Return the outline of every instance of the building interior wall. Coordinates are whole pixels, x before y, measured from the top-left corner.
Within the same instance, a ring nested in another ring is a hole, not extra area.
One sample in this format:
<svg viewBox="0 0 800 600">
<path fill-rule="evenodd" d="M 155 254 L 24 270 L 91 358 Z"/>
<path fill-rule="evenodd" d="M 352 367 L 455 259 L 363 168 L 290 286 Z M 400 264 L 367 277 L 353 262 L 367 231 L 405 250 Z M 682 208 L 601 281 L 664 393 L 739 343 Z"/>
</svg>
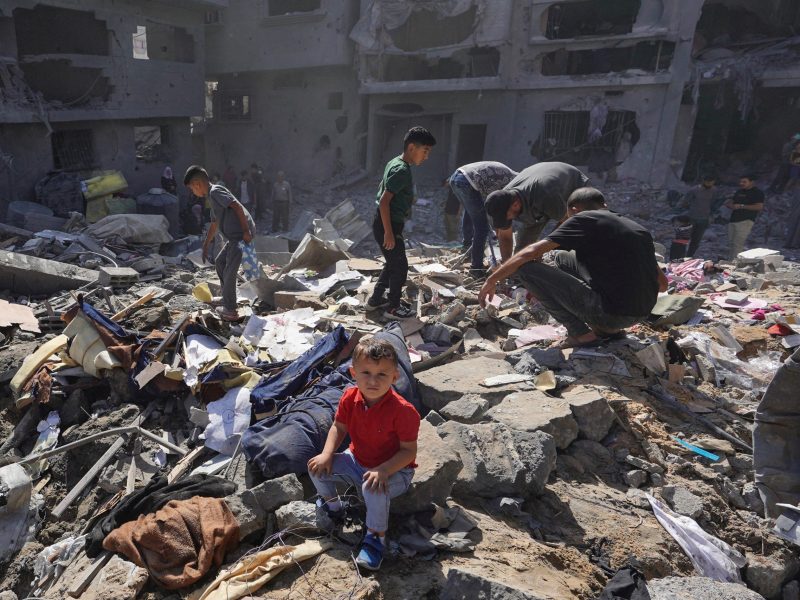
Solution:
<svg viewBox="0 0 800 600">
<path fill-rule="evenodd" d="M 354 171 L 363 165 L 361 146 L 365 141 L 366 124 L 362 115 L 361 102 L 354 73 L 347 67 L 302 70 L 301 77 L 287 77 L 281 72 L 250 74 L 222 77 L 219 81 L 219 94 L 223 95 L 236 90 L 249 93 L 252 113 L 249 120 L 231 121 L 215 117 L 206 127 L 205 138 L 209 168 L 222 171 L 228 163 L 240 171 L 255 162 L 272 173 L 282 170 L 290 177 L 308 182 L 328 180 L 335 175 Z"/>
</svg>

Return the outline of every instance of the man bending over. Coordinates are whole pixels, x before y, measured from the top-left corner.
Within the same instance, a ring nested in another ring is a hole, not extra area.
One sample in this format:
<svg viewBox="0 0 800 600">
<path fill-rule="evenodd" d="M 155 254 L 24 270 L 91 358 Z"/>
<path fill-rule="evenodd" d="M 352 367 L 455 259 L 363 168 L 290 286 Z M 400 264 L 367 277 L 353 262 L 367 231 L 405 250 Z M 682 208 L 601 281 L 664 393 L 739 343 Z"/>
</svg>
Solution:
<svg viewBox="0 0 800 600">
<path fill-rule="evenodd" d="M 545 238 L 522 249 L 488 277 L 479 294 L 479 300 L 482 306 L 493 297 L 497 283 L 518 272 L 524 285 L 556 320 L 566 327 L 568 334 L 561 347 L 592 345 L 646 318 L 656 303 L 658 292 L 667 290 L 667 279 L 657 265 L 651 234 L 637 223 L 607 210 L 604 197 L 598 189 L 586 187 L 574 191 L 567 200 L 568 219 Z M 539 262 L 544 253 L 557 249 L 554 268 Z"/>
</svg>

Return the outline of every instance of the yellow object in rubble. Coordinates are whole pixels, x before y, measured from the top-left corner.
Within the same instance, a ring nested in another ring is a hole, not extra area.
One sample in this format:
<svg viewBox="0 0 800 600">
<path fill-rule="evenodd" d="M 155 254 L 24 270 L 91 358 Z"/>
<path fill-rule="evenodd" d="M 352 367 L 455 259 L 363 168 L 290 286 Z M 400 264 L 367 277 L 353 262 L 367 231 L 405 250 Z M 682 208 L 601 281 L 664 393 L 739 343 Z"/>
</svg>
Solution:
<svg viewBox="0 0 800 600">
<path fill-rule="evenodd" d="M 213 297 L 207 282 L 201 282 L 195 286 L 192 293 L 195 299 L 201 302 L 206 303 L 211 303 Z"/>
<path fill-rule="evenodd" d="M 121 171 L 111 171 L 105 171 L 101 172 L 96 176 L 81 182 L 81 189 L 85 198 L 88 200 L 102 196 L 106 196 L 124 190 L 129 186 Z"/>
<path fill-rule="evenodd" d="M 90 375 L 98 377 L 101 370 L 121 367 L 121 363 L 109 353 L 99 334 L 89 319 L 78 313 L 64 330 L 64 334 L 71 339 L 69 350 L 70 357 L 80 363 L 84 371 Z"/>
<path fill-rule="evenodd" d="M 10 382 L 10 387 L 15 396 L 18 396 L 23 387 L 39 368 L 49 360 L 51 356 L 66 348 L 68 341 L 68 336 L 61 334 L 50 340 L 40 347 L 31 355 L 25 358 L 21 366 Z"/>
</svg>

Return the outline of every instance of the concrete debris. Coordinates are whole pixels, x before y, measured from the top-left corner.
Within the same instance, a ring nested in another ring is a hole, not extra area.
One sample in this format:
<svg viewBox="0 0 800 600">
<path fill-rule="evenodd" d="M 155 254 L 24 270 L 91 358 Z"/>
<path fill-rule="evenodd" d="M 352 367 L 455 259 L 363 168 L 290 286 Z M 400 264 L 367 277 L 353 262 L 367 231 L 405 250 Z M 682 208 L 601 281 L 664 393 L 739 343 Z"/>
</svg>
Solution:
<svg viewBox="0 0 800 600">
<path fill-rule="evenodd" d="M 653 598 L 795 598 L 799 565 L 792 551 L 800 538 L 800 514 L 767 493 L 751 446 L 752 426 L 765 427 L 764 398 L 775 398 L 774 374 L 800 342 L 800 271 L 789 249 L 744 251 L 731 262 L 689 260 L 666 263 L 667 288 L 650 319 L 582 348 L 563 347 L 564 328 L 514 279 L 498 284 L 492 302 L 480 307 L 481 271 L 471 270 L 462 249 L 437 243 L 445 192 L 422 187 L 404 236 L 410 268 L 402 299 L 410 314 L 395 325 L 369 302 L 386 261 L 371 238 L 376 192 L 366 183 L 332 187 L 318 198 L 298 183 L 289 233 L 256 234 L 248 253 L 254 262 L 236 293 L 237 320 L 220 320 L 221 286 L 196 234 L 177 237 L 173 216 L 111 213 L 91 225 L 71 208 L 45 228 L 0 225 L 0 399 L 4 410 L 0 435 L 0 529 L 4 542 L 0 589 L 23 598 L 167 598 L 143 569 L 104 552 L 91 558 L 81 549 L 72 563 L 55 565 L 48 581 L 33 581 L 33 564 L 41 551 L 76 536 L 150 486 L 211 485 L 239 522 L 240 549 L 219 558 L 219 564 L 245 564 L 254 547 L 268 541 L 284 572 L 274 579 L 275 594 L 350 596 L 361 598 L 594 598 L 627 558 L 639 561 Z M 318 505 L 307 462 L 321 451 L 343 387 L 353 384 L 348 361 L 357 340 L 375 333 L 392 339 L 401 362 L 397 386 L 421 415 L 414 474 L 407 491 L 391 500 L 384 567 L 389 579 L 357 579 L 351 556 L 357 554 L 366 517 L 359 486 L 339 490 L 345 511 L 332 516 Z M 687 576 L 690 561 L 655 517 L 648 494 L 662 498 L 680 515 L 690 516 L 705 533 L 747 555 L 747 565 L 733 568 L 750 588 Z M 673 234 L 661 192 L 630 183 L 603 185 L 613 210 L 644 221 L 662 242 Z M 282 549 L 320 531 L 332 532 L 331 543 L 300 577 Z M 786 427 L 775 449 L 794 448 L 794 427 Z M 770 473 L 784 474 L 792 468 L 778 450 Z M 459 513 L 470 526 L 449 529 L 442 516 Z M 713 222 L 700 250 L 716 247 L 719 227 Z M 769 519 L 776 500 L 785 514 Z M 125 204 L 100 195 L 107 208 Z M 212 567 L 203 587 L 220 574 Z M 654 246 L 665 263 L 667 248 Z"/>
</svg>

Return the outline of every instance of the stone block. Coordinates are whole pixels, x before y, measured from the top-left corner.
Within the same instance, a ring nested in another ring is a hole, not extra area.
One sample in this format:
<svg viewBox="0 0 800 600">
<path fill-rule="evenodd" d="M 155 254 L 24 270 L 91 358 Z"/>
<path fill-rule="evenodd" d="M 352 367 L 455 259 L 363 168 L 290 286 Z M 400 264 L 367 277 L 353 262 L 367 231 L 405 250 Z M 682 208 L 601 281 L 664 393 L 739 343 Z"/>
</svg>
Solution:
<svg viewBox="0 0 800 600">
<path fill-rule="evenodd" d="M 795 577 L 800 569 L 800 562 L 793 551 L 784 549 L 768 556 L 750 553 L 746 553 L 747 563 L 744 578 L 749 587 L 758 592 L 769 600 L 780 600 L 783 585 Z"/>
<path fill-rule="evenodd" d="M 536 593 L 511 586 L 504 582 L 476 573 L 459 568 L 451 568 L 448 572 L 447 578 L 440 592 L 439 600 L 471 600 L 480 598 L 496 600 L 543 600 L 550 596 L 543 596 Z"/>
<path fill-rule="evenodd" d="M 0 289 L 8 290 L 15 294 L 26 295 L 49 295 L 61 291 L 75 289 L 98 280 L 98 272 L 69 264 L 6 251 L 0 249 Z"/>
<path fill-rule="evenodd" d="M 319 299 L 319 294 L 305 291 L 277 291 L 274 295 L 274 304 L 277 309 L 291 310 L 297 308 L 304 308 L 309 307 L 315 310 L 323 309 L 328 306 Z"/>
<path fill-rule="evenodd" d="M 225 498 L 226 502 L 240 524 L 240 540 L 266 526 L 268 514 L 286 504 L 303 499 L 304 495 L 302 486 L 296 475 L 290 474 L 281 477 L 263 482 L 256 486 Z"/>
<path fill-rule="evenodd" d="M 578 437 L 578 426 L 573 416 L 569 403 L 565 400 L 548 396 L 537 390 L 509 394 L 496 406 L 486 412 L 486 417 L 492 421 L 502 423 L 515 430 L 532 431 L 542 431 L 551 435 L 557 448 L 565 449 Z"/>
<path fill-rule="evenodd" d="M 564 392 L 563 397 L 569 403 L 570 409 L 578 427 L 579 433 L 584 438 L 599 442 L 607 435 L 616 419 L 615 413 L 606 400 L 599 392 L 592 388 L 585 386 L 577 386 Z"/>
<path fill-rule="evenodd" d="M 482 381 L 489 377 L 509 374 L 515 372 L 506 361 L 484 357 L 477 357 L 468 360 L 456 361 L 417 374 L 418 383 L 423 402 L 426 407 L 438 411 L 450 402 L 458 399 L 467 394 L 476 394 L 488 401 L 495 403 L 510 393 L 521 389 L 520 384 L 510 384 L 489 388 L 480 385 Z"/>
<path fill-rule="evenodd" d="M 471 497 L 475 495 L 491 498 L 501 496 L 512 496 L 531 497 L 542 492 L 556 461 L 556 447 L 552 436 L 541 431 L 528 431 L 513 429 L 502 423 L 493 423 L 466 425 L 451 421 L 437 428 L 440 436 L 460 457 L 464 465 L 453 488 L 454 496 Z"/>
<path fill-rule="evenodd" d="M 452 401 L 442 408 L 440 412 L 442 416 L 449 420 L 453 420 L 463 423 L 475 423 L 479 421 L 486 410 L 490 407 L 490 403 L 486 400 L 475 394 L 468 394 L 457 400 Z"/>
<path fill-rule="evenodd" d="M 333 524 L 323 511 L 318 511 L 316 505 L 312 503 L 304 501 L 294 501 L 280 507 L 275 513 L 278 527 L 281 530 L 288 528 L 312 530 L 320 530 L 327 531 L 333 528 Z"/>
<path fill-rule="evenodd" d="M 672 485 L 662 486 L 661 493 L 662 497 L 669 503 L 674 511 L 678 513 L 695 519 L 701 515 L 703 511 L 703 503 L 701 498 L 683 487 Z"/>
<path fill-rule="evenodd" d="M 149 574 L 147 570 L 114 554 L 108 562 L 97 574 L 86 589 L 80 596 L 80 600 L 132 600 L 136 598 L 148 580 Z M 85 554 L 81 553 L 71 562 L 62 575 L 43 597 L 46 600 L 62 600 L 70 597 L 68 593 L 81 579 L 89 568 L 92 562 Z"/>
<path fill-rule="evenodd" d="M 391 513 L 412 513 L 428 509 L 432 503 L 444 505 L 451 492 L 457 477 L 463 466 L 462 461 L 457 452 L 441 439 L 434 426 L 423 420 L 419 425 L 417 465 L 409 490 L 391 501 Z"/>
<path fill-rule="evenodd" d="M 648 476 L 646 472 L 642 470 L 630 470 L 623 474 L 623 478 L 628 485 L 633 488 L 638 488 L 642 486 L 647 480 Z"/>
<path fill-rule="evenodd" d="M 701 577 L 667 577 L 663 578 L 650 580 L 647 585 L 651 600 L 764 600 L 764 597 L 740 584 L 718 582 L 709 578 Z"/>
</svg>

